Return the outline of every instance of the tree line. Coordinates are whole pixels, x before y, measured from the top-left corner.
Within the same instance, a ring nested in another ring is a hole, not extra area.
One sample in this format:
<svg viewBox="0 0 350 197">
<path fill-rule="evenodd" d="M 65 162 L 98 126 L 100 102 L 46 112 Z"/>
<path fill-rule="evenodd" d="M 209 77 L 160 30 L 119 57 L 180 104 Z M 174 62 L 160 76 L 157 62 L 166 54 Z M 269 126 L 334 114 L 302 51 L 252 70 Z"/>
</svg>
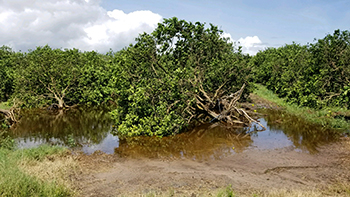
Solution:
<svg viewBox="0 0 350 197">
<path fill-rule="evenodd" d="M 252 67 L 255 81 L 264 84 L 271 90 L 291 103 L 295 103 L 301 106 L 305 106 L 318 109 L 329 106 L 350 109 L 350 31 L 345 31 L 335 30 L 333 34 L 327 34 L 324 38 L 316 40 L 313 44 L 301 45 L 296 43 L 290 44 L 277 48 L 269 48 L 256 54 L 250 61 L 250 66 Z"/>
<path fill-rule="evenodd" d="M 223 32 L 213 25 L 207 26 L 203 23 L 194 23 L 179 19 L 175 18 L 166 19 L 150 34 L 145 33 L 136 38 L 136 43 L 117 52 L 111 51 L 105 55 L 93 51 L 87 52 L 82 52 L 77 49 L 53 49 L 48 46 L 38 47 L 25 53 L 13 51 L 5 46 L 0 49 L 1 85 L 0 102 L 9 101 L 21 108 L 33 108 L 46 107 L 58 109 L 62 109 L 78 104 L 94 105 L 107 104 L 113 104 L 114 108 L 111 112 L 111 116 L 116 122 L 117 129 L 120 134 L 131 136 L 138 135 L 168 135 L 183 131 L 192 120 L 199 119 L 199 115 L 204 113 L 203 107 L 208 103 L 202 100 L 203 106 L 198 106 L 198 97 L 208 98 L 223 92 L 229 93 L 237 91 L 246 83 L 246 87 L 241 95 L 242 99 L 247 99 L 252 87 L 249 82 L 249 69 L 247 65 L 250 56 L 242 54 L 227 38 L 222 37 Z M 213 108 L 217 107 L 215 99 Z"/>
<path fill-rule="evenodd" d="M 252 57 L 245 54 L 224 36 L 222 31 L 216 26 L 198 22 L 194 23 L 174 18 L 165 19 L 151 34 L 143 33 L 136 38 L 136 43 L 116 52 L 111 51 L 105 54 L 101 54 L 94 51 L 83 52 L 77 49 L 53 49 L 46 45 L 27 52 L 15 52 L 7 46 L 0 47 L 0 102 L 9 102 L 21 108 L 48 108 L 63 109 L 77 104 L 92 105 L 110 104 L 114 106 L 110 113 L 116 124 L 118 133 L 125 136 L 146 135 L 170 135 L 185 130 L 192 121 L 212 119 L 207 113 L 217 112 L 224 106 L 233 106 L 224 102 L 238 92 L 240 101 L 246 101 L 254 88 L 254 82 L 264 84 L 280 96 L 300 105 L 318 108 L 328 105 L 340 106 L 349 108 L 350 71 L 349 62 L 350 55 L 349 40 L 349 32 L 336 30 L 333 35 L 329 35 L 313 44 L 303 46 L 295 43 L 278 48 L 269 48 Z M 245 116 L 240 111 L 236 110 L 226 117 Z"/>
</svg>

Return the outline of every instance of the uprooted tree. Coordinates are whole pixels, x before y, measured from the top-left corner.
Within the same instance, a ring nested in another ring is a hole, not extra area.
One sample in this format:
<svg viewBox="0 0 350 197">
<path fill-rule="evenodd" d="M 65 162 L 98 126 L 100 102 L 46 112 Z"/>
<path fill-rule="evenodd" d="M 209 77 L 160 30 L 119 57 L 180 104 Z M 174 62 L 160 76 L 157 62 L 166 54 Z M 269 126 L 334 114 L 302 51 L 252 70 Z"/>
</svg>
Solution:
<svg viewBox="0 0 350 197">
<path fill-rule="evenodd" d="M 228 39 L 223 37 L 223 32 L 211 24 L 207 29 L 205 24 L 188 22 L 175 18 L 165 19 L 163 23 L 160 23 L 153 33 L 140 35 L 136 40 L 136 44 L 115 54 L 114 63 L 118 65 L 117 77 L 117 109 L 111 112 L 112 117 L 116 120 L 117 130 L 120 135 L 132 136 L 137 135 L 156 135 L 161 136 L 174 134 L 180 132 L 193 122 L 209 121 L 213 119 L 231 124 L 240 124 L 244 126 L 254 121 L 246 112 L 237 105 L 238 100 L 245 100 L 251 91 L 249 69 L 246 65 L 250 57 L 241 53 L 240 49 L 236 49 Z"/>
</svg>

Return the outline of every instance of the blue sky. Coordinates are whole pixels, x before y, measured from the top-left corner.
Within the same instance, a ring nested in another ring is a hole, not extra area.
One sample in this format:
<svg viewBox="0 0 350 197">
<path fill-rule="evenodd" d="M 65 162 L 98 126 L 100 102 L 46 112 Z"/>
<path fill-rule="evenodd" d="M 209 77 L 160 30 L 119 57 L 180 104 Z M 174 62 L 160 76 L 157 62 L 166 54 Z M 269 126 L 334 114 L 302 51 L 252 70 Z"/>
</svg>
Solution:
<svg viewBox="0 0 350 197">
<path fill-rule="evenodd" d="M 126 12 L 131 12 L 137 10 L 149 10 L 160 15 L 165 18 L 176 16 L 181 19 L 192 21 L 198 21 L 212 23 L 220 27 L 228 33 L 235 39 L 244 38 L 247 36 L 258 36 L 263 43 L 269 46 L 280 46 L 293 41 L 304 44 L 308 42 L 312 42 L 314 38 L 323 38 L 326 34 L 331 33 L 336 29 L 346 30 L 350 28 L 350 0 L 344 0 L 264 0 L 206 0 L 202 1 L 186 0 L 171 1 L 153 0 L 141 1 L 143 0 L 121 0 L 117 1 L 103 0 L 101 5 L 106 9 L 120 9 Z"/>
<path fill-rule="evenodd" d="M 294 42 L 305 44 L 312 42 L 314 38 L 323 38 L 326 34 L 331 33 L 336 29 L 349 30 L 350 26 L 350 0 L 317 0 L 273 0 L 269 1 L 255 0 L 204 0 L 200 1 L 188 0 L 174 0 L 170 1 L 152 0 L 32 0 L 1 0 L 0 7 L 0 45 L 7 45 L 14 49 L 23 51 L 47 44 L 55 48 L 77 48 L 83 50 L 96 50 L 100 52 L 106 52 L 111 48 L 116 51 L 129 45 L 139 33 L 146 32 L 150 33 L 163 18 L 175 17 L 194 22 L 199 21 L 213 24 L 225 31 L 225 35 L 229 37 L 234 41 L 239 41 L 243 47 L 244 52 L 254 55 L 258 50 L 262 50 L 267 47 L 277 47 Z"/>
</svg>

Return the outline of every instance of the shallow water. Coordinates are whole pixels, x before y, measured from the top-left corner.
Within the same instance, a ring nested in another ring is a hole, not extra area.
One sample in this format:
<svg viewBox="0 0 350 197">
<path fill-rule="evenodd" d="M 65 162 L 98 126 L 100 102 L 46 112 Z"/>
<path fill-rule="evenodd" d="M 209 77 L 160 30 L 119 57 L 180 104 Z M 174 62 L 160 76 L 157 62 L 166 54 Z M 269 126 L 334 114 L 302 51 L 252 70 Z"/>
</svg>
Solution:
<svg viewBox="0 0 350 197">
<path fill-rule="evenodd" d="M 266 114 L 258 119 L 268 130 L 263 131 L 258 131 L 259 125 L 253 125 L 249 128 L 237 129 L 229 128 L 224 125 L 219 123 L 207 124 L 197 127 L 191 131 L 172 136 L 160 138 L 156 137 L 139 137 L 124 139 L 120 139 L 112 134 L 115 130 L 106 110 L 98 109 L 79 108 L 68 111 L 63 114 L 53 114 L 46 111 L 38 110 L 28 111 L 22 118 L 21 122 L 13 132 L 13 136 L 20 148 L 34 147 L 45 143 L 65 146 L 70 147 L 76 150 L 80 150 L 87 154 L 91 154 L 98 150 L 110 154 L 117 154 L 122 157 L 175 158 L 188 158 L 197 160 L 202 159 L 219 159 L 225 156 L 255 149 L 264 150 L 286 148 L 297 151 L 312 153 L 316 153 L 319 146 L 337 140 L 339 135 L 336 132 L 305 123 L 302 119 L 292 116 L 280 111 L 272 110 L 266 110 L 261 113 Z"/>
</svg>

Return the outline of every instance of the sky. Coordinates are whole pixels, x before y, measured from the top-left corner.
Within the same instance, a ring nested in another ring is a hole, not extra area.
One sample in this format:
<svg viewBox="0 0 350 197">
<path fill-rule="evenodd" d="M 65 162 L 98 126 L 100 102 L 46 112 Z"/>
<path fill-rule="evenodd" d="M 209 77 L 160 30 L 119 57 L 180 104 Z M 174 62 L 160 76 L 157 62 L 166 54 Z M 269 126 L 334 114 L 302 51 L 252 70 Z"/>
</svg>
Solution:
<svg viewBox="0 0 350 197">
<path fill-rule="evenodd" d="M 259 50 L 263 50 L 268 47 L 278 47 L 295 42 L 303 45 L 324 37 L 328 34 L 332 34 L 336 29 L 345 30 L 350 30 L 350 0 L 200 0 L 84 0 L 0 0 L 0 46 L 5 45 L 10 47 L 14 50 L 26 52 L 30 49 L 34 50 L 38 46 L 48 45 L 53 48 L 75 48 L 85 51 L 95 50 L 101 53 L 106 53 L 111 49 L 117 51 L 129 46 L 139 34 L 144 32 L 151 33 L 164 18 L 176 17 L 187 21 L 194 22 L 210 23 L 217 26 L 224 31 L 224 35 L 242 47 L 244 53 L 255 55 Z"/>
</svg>

